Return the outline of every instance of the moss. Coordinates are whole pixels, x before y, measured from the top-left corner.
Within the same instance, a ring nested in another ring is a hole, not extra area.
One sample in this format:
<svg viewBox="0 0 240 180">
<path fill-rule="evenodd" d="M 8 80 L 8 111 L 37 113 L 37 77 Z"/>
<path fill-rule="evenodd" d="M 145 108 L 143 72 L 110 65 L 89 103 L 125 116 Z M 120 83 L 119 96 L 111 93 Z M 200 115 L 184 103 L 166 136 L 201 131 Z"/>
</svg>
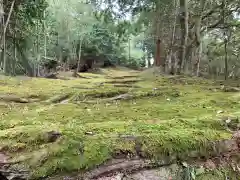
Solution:
<svg viewBox="0 0 240 180">
<path fill-rule="evenodd" d="M 196 180 L 227 180 L 225 179 L 237 180 L 239 179 L 239 175 L 238 173 L 233 171 L 233 170 L 229 168 L 224 168 L 226 169 L 216 169 L 212 171 L 205 173 L 201 175 L 197 176 Z"/>
<path fill-rule="evenodd" d="M 228 138 L 232 135 L 226 131 L 219 120 L 222 116 L 239 114 L 240 105 L 235 93 L 213 92 L 204 87 L 211 82 L 187 78 L 183 81 L 193 81 L 192 85 L 188 85 L 174 82 L 168 78 L 156 77 L 137 82 L 130 82 L 140 88 L 135 89 L 124 87 L 115 87 L 111 84 L 103 84 L 107 81 L 105 76 L 110 76 L 121 82 L 121 79 L 116 76 L 128 76 L 131 81 L 136 72 L 115 69 L 105 70 L 105 74 L 91 79 L 74 79 L 66 81 L 60 80 L 36 79 L 19 80 L 12 78 L 5 80 L 0 80 L 5 85 L 0 87 L 1 92 L 8 94 L 13 94 L 23 97 L 42 97 L 49 99 L 70 94 L 71 102 L 81 101 L 80 104 L 69 103 L 65 104 L 47 104 L 40 102 L 25 104 L 6 104 L 0 107 L 0 141 L 4 143 L 5 149 L 11 156 L 16 158 L 20 153 L 23 157 L 27 157 L 24 162 L 33 170 L 33 177 L 43 177 L 58 172 L 67 172 L 92 168 L 104 162 L 112 157 L 116 151 L 136 154 L 136 140 L 121 139 L 121 135 L 136 136 L 141 143 L 141 150 L 151 158 L 158 159 L 165 154 L 178 154 L 186 157 L 189 151 L 200 149 L 204 155 L 208 151 L 207 142 L 222 139 Z M 98 99 L 116 96 L 124 93 L 135 95 L 134 99 L 127 101 L 114 101 L 110 102 L 96 101 L 98 103 L 85 104 L 84 99 Z M 61 132 L 62 136 L 58 141 L 51 143 L 45 141 L 44 134 L 49 131 Z M 224 110 L 224 114 L 216 114 L 220 110 Z M 84 145 L 84 153 L 81 155 L 81 149 Z M 40 152 L 40 159 L 35 155 Z M 81 85 L 87 88 L 76 88 Z"/>
</svg>

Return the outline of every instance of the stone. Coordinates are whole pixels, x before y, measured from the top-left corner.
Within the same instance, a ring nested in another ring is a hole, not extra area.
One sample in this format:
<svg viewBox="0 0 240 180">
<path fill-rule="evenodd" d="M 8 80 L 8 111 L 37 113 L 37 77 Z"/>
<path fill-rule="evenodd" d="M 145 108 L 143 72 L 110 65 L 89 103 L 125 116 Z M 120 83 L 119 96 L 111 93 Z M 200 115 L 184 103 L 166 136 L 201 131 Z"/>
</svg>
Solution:
<svg viewBox="0 0 240 180">
<path fill-rule="evenodd" d="M 111 176 L 107 177 L 103 177 L 96 179 L 98 180 L 122 180 L 124 175 L 121 173 Z"/>
<path fill-rule="evenodd" d="M 94 135 L 94 133 L 92 132 L 85 132 L 85 135 Z"/>
<path fill-rule="evenodd" d="M 63 135 L 59 132 L 55 131 L 50 131 L 46 133 L 45 136 L 47 142 L 50 143 L 57 142 L 55 141 Z"/>
<path fill-rule="evenodd" d="M 2 163 L 3 165 L 7 163 L 8 161 L 8 156 L 7 156 L 3 153 L 0 152 L 0 167 Z"/>
<path fill-rule="evenodd" d="M 196 169 L 196 174 L 197 176 L 205 173 L 205 168 L 202 166 Z"/>
<path fill-rule="evenodd" d="M 217 114 L 220 114 L 225 112 L 223 110 L 219 110 L 218 112 L 217 110 Z"/>
<path fill-rule="evenodd" d="M 172 164 L 172 165 L 155 169 L 151 170 L 146 170 L 135 173 L 129 176 L 130 177 L 125 179 L 127 180 L 162 180 L 181 179 L 182 179 L 180 173 L 181 175 L 182 169 L 176 164 Z"/>
<path fill-rule="evenodd" d="M 240 139 L 240 131 L 236 131 L 232 136 L 232 138 L 236 139 Z"/>
<path fill-rule="evenodd" d="M 225 87 L 224 86 L 223 91 L 228 92 L 240 92 L 240 88 L 234 87 Z"/>
<path fill-rule="evenodd" d="M 212 170 L 216 169 L 216 164 L 215 166 L 214 162 L 210 159 L 206 161 L 205 166 L 207 169 Z"/>
<path fill-rule="evenodd" d="M 226 153 L 232 151 L 238 150 L 238 146 L 237 142 L 233 139 L 229 139 L 231 140 L 222 140 L 215 143 L 215 147 L 218 151 L 220 153 Z"/>
</svg>

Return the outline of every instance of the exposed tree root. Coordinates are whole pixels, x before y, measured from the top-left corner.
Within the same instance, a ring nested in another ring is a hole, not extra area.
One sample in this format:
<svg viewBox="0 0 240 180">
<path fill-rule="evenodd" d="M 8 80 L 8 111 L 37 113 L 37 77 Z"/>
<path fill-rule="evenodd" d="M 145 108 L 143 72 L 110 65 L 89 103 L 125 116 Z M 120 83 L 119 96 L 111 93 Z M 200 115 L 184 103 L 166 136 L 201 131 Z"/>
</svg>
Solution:
<svg viewBox="0 0 240 180">
<path fill-rule="evenodd" d="M 57 73 L 49 73 L 45 75 L 44 74 L 44 78 L 53 79 L 58 79 L 57 75 L 59 74 Z"/>
<path fill-rule="evenodd" d="M 84 175 L 84 179 L 95 179 L 100 177 L 112 175 L 116 173 L 122 173 L 131 174 L 137 171 L 159 167 L 168 166 L 173 163 L 178 161 L 182 158 L 180 158 L 176 156 L 174 157 L 167 157 L 160 161 L 154 161 L 142 159 L 137 158 L 139 159 L 128 160 L 130 159 L 113 160 L 89 172 Z M 211 142 L 209 142 L 209 148 L 213 150 L 212 151 L 207 153 L 210 153 L 205 156 L 205 160 L 204 162 L 208 159 L 215 159 L 228 156 L 229 157 L 233 156 L 239 153 L 240 151 L 240 132 L 235 132 L 232 139 L 222 140 Z M 197 164 L 196 161 L 199 161 L 199 157 L 203 157 L 204 155 L 200 153 L 202 152 L 197 151 L 193 151 L 188 153 L 188 156 L 184 155 L 183 160 L 189 159 L 190 162 Z"/>
<path fill-rule="evenodd" d="M 108 81 L 104 83 L 111 84 L 131 84 L 142 81 L 141 79 L 135 79 L 133 80 L 118 80 Z"/>
<path fill-rule="evenodd" d="M 94 99 L 87 100 L 89 99 L 79 100 L 73 100 L 73 103 L 78 103 L 76 104 L 82 103 L 95 104 L 101 102 L 108 102 L 110 103 L 114 101 L 125 101 L 137 99 L 148 97 L 154 97 L 161 96 L 165 94 L 164 92 L 157 92 L 151 91 L 153 92 L 149 92 L 141 94 L 132 94 L 126 93 L 117 95 L 116 94 L 117 93 L 110 94 L 109 97 L 105 94 L 96 94 L 92 96 L 93 95 L 88 95 L 88 97 L 92 97 Z M 176 92 L 165 93 L 168 95 L 172 97 L 178 97 L 180 96 L 179 92 L 175 91 Z M 93 100 L 97 98 L 101 98 L 96 100 Z M 112 95 L 116 95 L 115 97 Z M 108 98 L 103 98 L 106 97 Z"/>
<path fill-rule="evenodd" d="M 54 96 L 46 101 L 46 102 L 51 103 L 59 103 L 63 101 L 65 101 L 70 98 L 72 94 L 70 93 L 66 94 L 63 94 Z"/>
<path fill-rule="evenodd" d="M 142 88 L 139 86 L 127 84 L 113 84 L 114 87 L 121 87 L 126 88 L 124 87 L 129 88 Z"/>
<path fill-rule="evenodd" d="M 0 179 L 3 180 L 27 180 L 29 175 L 29 172 L 27 171 L 14 171 L 1 169 L 0 172 Z"/>
<path fill-rule="evenodd" d="M 108 77 L 112 79 L 117 79 L 115 80 L 119 79 L 123 79 L 132 78 L 136 78 L 140 76 L 134 75 L 128 75 L 130 76 L 126 76 L 112 77 Z"/>
<path fill-rule="evenodd" d="M 117 172 L 118 173 L 131 173 L 129 174 L 145 169 L 153 168 L 170 165 L 172 163 L 168 162 L 164 162 L 157 164 L 149 160 L 141 160 L 143 159 L 130 160 L 124 159 L 124 161 L 116 163 L 105 165 L 89 172 L 85 174 L 83 179 L 93 179 L 98 178 L 104 176 L 111 175 Z"/>
<path fill-rule="evenodd" d="M 108 99 L 108 101 L 122 100 L 128 100 L 133 98 L 133 95 L 128 94 L 126 93 L 127 94 L 122 94 Z"/>
<path fill-rule="evenodd" d="M 223 85 L 222 90 L 225 92 L 240 92 L 240 88 L 236 87 L 224 87 Z"/>
<path fill-rule="evenodd" d="M 71 88 L 76 89 L 90 89 L 88 90 L 97 89 L 95 88 L 87 87 L 83 86 L 75 86 Z"/>
<path fill-rule="evenodd" d="M 0 95 L 0 101 L 8 102 L 23 103 L 27 103 L 32 102 L 30 100 L 23 98 L 13 95 Z"/>
<path fill-rule="evenodd" d="M 75 71 L 74 71 L 72 75 L 72 77 L 79 78 L 90 79 L 92 78 L 82 76 L 80 75 Z"/>
</svg>

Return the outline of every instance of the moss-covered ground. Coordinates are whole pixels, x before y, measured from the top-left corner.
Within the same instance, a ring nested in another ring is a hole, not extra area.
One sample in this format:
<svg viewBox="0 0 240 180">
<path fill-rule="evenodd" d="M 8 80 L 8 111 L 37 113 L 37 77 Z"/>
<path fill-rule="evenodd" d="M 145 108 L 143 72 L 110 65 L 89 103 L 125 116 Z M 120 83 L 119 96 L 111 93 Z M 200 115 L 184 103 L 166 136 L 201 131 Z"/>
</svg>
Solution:
<svg viewBox="0 0 240 180">
<path fill-rule="evenodd" d="M 135 136 L 141 144 L 141 151 L 147 156 L 155 159 L 160 158 L 165 154 L 177 154 L 186 155 L 190 150 L 200 149 L 204 153 L 208 152 L 207 142 L 231 137 L 231 135 L 221 123 L 221 116 L 238 116 L 240 112 L 240 97 L 239 93 L 222 92 L 219 85 L 211 81 L 198 78 L 178 77 L 168 77 L 142 76 L 139 72 L 122 69 L 106 69 L 100 74 L 85 73 L 81 75 L 88 78 L 81 78 L 66 80 L 54 80 L 39 78 L 18 78 L 0 77 L 0 95 L 13 95 L 23 98 L 36 100 L 29 103 L 22 104 L 0 99 L 0 133 L 1 151 L 12 157 L 12 161 L 19 161 L 32 170 L 32 177 L 41 177 L 61 172 L 70 172 L 89 169 L 101 164 L 112 157 L 118 151 L 136 154 L 135 141 L 120 137 L 125 136 Z M 62 136 L 55 142 L 49 143 L 45 136 L 48 131 L 60 132 Z M 121 94 L 131 95 L 131 99 L 115 101 L 111 98 Z"/>
</svg>

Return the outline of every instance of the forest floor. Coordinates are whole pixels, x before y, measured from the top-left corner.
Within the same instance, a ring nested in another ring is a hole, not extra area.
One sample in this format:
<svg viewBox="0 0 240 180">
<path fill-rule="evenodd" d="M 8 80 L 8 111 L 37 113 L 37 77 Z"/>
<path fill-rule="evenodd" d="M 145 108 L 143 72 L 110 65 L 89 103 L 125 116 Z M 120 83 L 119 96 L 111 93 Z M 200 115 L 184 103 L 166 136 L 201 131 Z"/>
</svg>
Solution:
<svg viewBox="0 0 240 180">
<path fill-rule="evenodd" d="M 152 166 L 157 166 L 161 160 L 169 159 L 165 161 L 183 162 L 191 159 L 200 161 L 220 156 L 225 158 L 227 153 L 229 158 L 229 153 L 239 151 L 233 136 L 240 126 L 237 118 L 240 114 L 240 92 L 238 88 L 240 82 L 233 82 L 224 86 L 214 81 L 182 76 L 156 76 L 147 71 L 143 72 L 134 71 L 123 68 L 114 68 L 110 69 L 103 69 L 98 73 L 83 73 L 81 78 L 72 78 L 68 80 L 18 77 L 13 78 L 7 77 L 0 77 L 0 168 L 15 171 L 29 171 L 32 178 L 46 177 L 57 173 L 82 172 L 92 169 L 112 159 L 124 158 L 129 159 L 151 159 Z M 196 179 L 224 179 L 228 176 L 236 180 L 238 176 L 238 159 L 237 152 L 234 156 L 236 166 L 223 168 L 215 165 L 212 171 L 197 174 Z M 100 175 L 108 172 L 100 172 L 93 172 Z M 182 164 L 186 167 L 186 163 Z"/>
</svg>

